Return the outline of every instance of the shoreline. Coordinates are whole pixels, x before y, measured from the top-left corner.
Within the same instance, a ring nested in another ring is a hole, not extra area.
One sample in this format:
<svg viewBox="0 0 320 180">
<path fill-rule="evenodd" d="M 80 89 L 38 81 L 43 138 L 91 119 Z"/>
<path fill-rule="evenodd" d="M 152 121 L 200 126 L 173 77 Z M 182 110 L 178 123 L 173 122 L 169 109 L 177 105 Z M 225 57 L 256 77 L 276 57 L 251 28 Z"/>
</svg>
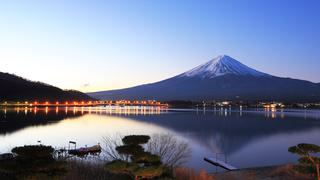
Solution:
<svg viewBox="0 0 320 180">
<path fill-rule="evenodd" d="M 294 164 L 281 164 L 283 165 L 279 165 L 260 167 L 256 167 L 240 169 L 232 171 L 228 171 L 215 173 L 211 174 L 214 178 L 219 180 L 246 179 L 257 179 L 261 180 L 274 179 L 292 179 L 290 180 L 299 179 L 309 180 L 315 179 L 308 175 L 302 174 L 294 170 Z"/>
</svg>

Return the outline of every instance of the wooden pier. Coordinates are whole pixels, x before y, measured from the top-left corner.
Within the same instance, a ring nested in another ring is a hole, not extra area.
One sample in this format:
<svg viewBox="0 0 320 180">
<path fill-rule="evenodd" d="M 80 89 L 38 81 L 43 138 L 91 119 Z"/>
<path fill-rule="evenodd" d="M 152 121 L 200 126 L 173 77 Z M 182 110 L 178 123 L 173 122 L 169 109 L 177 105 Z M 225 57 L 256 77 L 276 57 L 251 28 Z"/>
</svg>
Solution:
<svg viewBox="0 0 320 180">
<path fill-rule="evenodd" d="M 222 168 L 230 171 L 239 169 L 229 164 L 228 163 L 217 158 L 212 158 L 212 157 L 210 158 L 204 158 L 204 162 L 205 161 L 209 163 Z"/>
</svg>

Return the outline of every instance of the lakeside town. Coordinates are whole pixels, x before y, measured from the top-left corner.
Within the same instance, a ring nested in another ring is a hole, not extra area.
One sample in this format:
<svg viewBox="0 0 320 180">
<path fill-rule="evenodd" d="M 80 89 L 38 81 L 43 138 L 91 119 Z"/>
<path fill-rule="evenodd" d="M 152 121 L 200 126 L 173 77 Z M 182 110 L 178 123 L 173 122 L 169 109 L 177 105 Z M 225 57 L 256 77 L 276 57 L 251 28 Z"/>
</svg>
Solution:
<svg viewBox="0 0 320 180">
<path fill-rule="evenodd" d="M 270 102 L 244 102 L 222 101 L 204 101 L 200 102 L 194 101 L 168 101 L 162 102 L 154 100 L 141 100 L 143 101 L 135 100 L 134 101 L 128 100 L 119 100 L 115 101 L 109 100 L 100 100 L 98 101 L 73 101 L 67 102 L 69 101 L 61 102 L 58 101 L 52 102 L 47 101 L 41 102 L 36 101 L 32 102 L 26 101 L 22 102 L 18 101 L 5 101 L 0 103 L 0 106 L 9 107 L 54 107 L 58 106 L 64 107 L 68 106 L 72 107 L 85 106 L 83 107 L 90 106 L 112 106 L 110 105 L 117 106 L 148 106 L 175 107 L 187 107 L 191 108 L 204 107 L 228 107 L 253 108 L 280 108 L 285 109 L 283 108 L 290 109 L 320 109 L 320 102 L 316 103 L 315 102 L 311 103 L 296 103 Z"/>
</svg>

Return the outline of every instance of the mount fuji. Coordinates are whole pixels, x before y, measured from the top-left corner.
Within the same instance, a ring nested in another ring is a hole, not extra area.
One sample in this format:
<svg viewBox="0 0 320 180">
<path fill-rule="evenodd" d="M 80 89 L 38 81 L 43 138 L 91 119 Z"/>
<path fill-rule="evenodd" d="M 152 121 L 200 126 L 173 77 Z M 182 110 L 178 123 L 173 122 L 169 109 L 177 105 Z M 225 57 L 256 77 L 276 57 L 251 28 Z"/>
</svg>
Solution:
<svg viewBox="0 0 320 180">
<path fill-rule="evenodd" d="M 179 77 L 199 77 L 203 79 L 211 79 L 220 76 L 231 74 L 242 76 L 252 76 L 259 77 L 268 76 L 270 75 L 255 70 L 249 67 L 230 57 L 226 55 L 220 55 L 212 60 L 195 68 L 188 71 L 180 75 Z"/>
<path fill-rule="evenodd" d="M 165 80 L 154 83 L 142 85 L 124 89 L 87 93 L 94 98 L 109 100 L 125 99 L 134 100 L 140 100 L 153 99 L 165 101 L 176 100 L 190 100 L 194 101 L 211 100 L 226 100 L 249 101 L 272 101 L 295 102 L 309 102 L 320 101 L 320 85 L 307 81 L 288 78 L 277 77 L 266 73 L 255 70 L 226 55 L 221 55 L 208 62 L 176 76 Z"/>
</svg>

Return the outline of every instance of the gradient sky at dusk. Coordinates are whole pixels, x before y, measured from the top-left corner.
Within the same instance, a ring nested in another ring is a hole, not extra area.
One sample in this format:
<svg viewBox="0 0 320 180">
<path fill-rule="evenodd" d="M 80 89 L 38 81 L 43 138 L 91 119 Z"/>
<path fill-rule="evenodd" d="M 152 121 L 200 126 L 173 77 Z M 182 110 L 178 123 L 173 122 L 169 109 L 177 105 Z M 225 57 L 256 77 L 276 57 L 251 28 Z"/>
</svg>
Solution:
<svg viewBox="0 0 320 180">
<path fill-rule="evenodd" d="M 122 88 L 161 80 L 181 73 L 207 61 L 221 54 L 226 54 L 255 69 L 275 75 L 309 80 L 320 83 L 320 0 L 270 0 L 266 1 L 252 0 L 228 0 L 224 1 L 204 0 L 129 0 L 125 1 L 119 0 L 110 1 L 104 0 L 45 0 L 0 0 L 0 71 L 12 73 L 29 79 L 45 82 L 66 89 L 78 89 L 86 92 Z"/>
</svg>

